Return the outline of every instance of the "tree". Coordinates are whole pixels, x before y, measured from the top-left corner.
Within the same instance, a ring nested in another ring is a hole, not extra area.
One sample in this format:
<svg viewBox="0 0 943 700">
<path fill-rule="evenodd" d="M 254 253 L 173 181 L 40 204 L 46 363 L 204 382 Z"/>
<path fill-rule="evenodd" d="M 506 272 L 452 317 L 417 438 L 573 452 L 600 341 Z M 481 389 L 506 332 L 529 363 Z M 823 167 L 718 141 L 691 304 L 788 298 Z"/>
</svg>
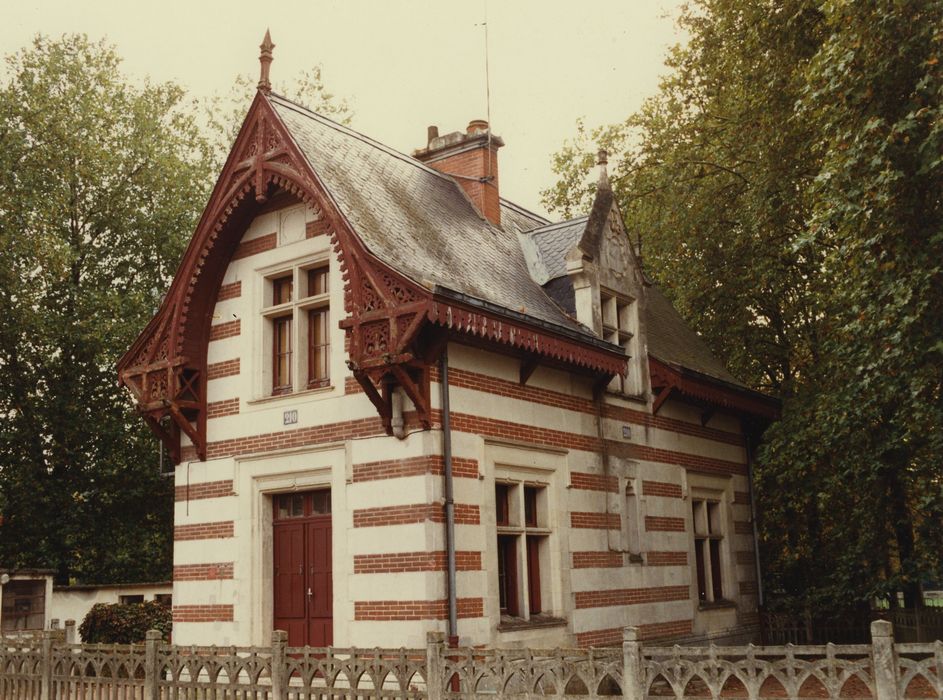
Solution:
<svg viewBox="0 0 943 700">
<path fill-rule="evenodd" d="M 120 60 L 110 45 L 71 34 L 56 41 L 39 36 L 30 47 L 7 58 L 8 78 L 0 93 L 0 303 L 4 316 L 0 331 L 0 559 L 7 565 L 54 566 L 59 581 L 162 580 L 170 576 L 172 481 L 158 474 L 158 445 L 132 410 L 129 397 L 117 386 L 114 365 L 158 306 L 209 190 L 211 151 L 180 88 L 170 84 L 130 86 L 120 74 Z"/>
<path fill-rule="evenodd" d="M 941 82 L 939 62 L 943 2 L 908 0 L 892 4 L 858 3 L 847 0 L 697 0 L 686 9 L 680 22 L 691 40 L 673 51 L 660 93 L 624 123 L 589 131 L 583 126 L 553 161 L 561 181 L 545 194 L 545 202 L 566 214 L 585 207 L 591 190 L 583 185 L 596 141 L 622 155 L 612 177 L 629 228 L 639 233 L 647 269 L 733 372 L 757 388 L 784 398 L 784 418 L 767 431 L 758 466 L 758 495 L 767 585 L 782 605 L 831 610 L 904 589 L 908 604 L 916 604 L 920 580 L 940 579 L 943 525 L 941 357 L 943 350 L 943 240 L 941 232 Z"/>
</svg>

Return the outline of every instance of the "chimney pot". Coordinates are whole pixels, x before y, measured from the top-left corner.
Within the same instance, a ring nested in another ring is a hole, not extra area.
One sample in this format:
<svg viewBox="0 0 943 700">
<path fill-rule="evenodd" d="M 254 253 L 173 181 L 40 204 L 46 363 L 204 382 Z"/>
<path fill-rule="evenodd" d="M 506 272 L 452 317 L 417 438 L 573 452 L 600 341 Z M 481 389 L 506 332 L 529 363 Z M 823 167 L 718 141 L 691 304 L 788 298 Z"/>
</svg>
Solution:
<svg viewBox="0 0 943 700">
<path fill-rule="evenodd" d="M 489 123 L 485 120 L 477 119 L 471 121 L 468 125 L 467 130 L 467 134 L 475 134 L 480 133 L 487 132 L 489 128 Z"/>
<path fill-rule="evenodd" d="M 439 137 L 438 125 L 431 125 L 427 127 L 427 142 L 431 145 L 432 140 Z"/>
</svg>

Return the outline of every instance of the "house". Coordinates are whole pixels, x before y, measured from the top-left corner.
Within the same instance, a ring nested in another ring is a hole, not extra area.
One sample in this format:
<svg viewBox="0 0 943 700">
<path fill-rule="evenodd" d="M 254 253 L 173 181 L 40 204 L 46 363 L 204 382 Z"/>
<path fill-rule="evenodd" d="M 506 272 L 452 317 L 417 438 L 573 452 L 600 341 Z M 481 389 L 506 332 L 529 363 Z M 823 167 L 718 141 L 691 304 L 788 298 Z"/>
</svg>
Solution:
<svg viewBox="0 0 943 700">
<path fill-rule="evenodd" d="M 745 639 L 757 630 L 758 585 L 748 476 L 750 439 L 778 413 L 776 403 L 746 388 L 729 374 L 642 272 L 604 174 L 588 216 L 555 224 L 499 196 L 498 152 L 503 143 L 482 120 L 445 136 L 430 128 L 426 145 L 409 157 L 273 93 L 268 80 L 272 44 L 265 36 L 259 89 L 160 310 L 119 363 L 119 376 L 177 465 L 173 588 L 174 640 L 184 644 L 265 644 L 274 628 L 288 630 L 290 645 L 417 646 L 429 630 L 443 630 L 466 645 L 602 645 L 618 643 L 623 625 L 636 624 L 649 639 Z"/>
</svg>

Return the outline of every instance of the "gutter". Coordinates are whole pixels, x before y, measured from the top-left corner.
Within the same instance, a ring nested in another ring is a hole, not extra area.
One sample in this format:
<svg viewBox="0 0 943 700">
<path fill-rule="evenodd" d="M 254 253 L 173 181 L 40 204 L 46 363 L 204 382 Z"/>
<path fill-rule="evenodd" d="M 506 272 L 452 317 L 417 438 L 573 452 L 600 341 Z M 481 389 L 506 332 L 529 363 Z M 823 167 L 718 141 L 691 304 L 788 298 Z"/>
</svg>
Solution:
<svg viewBox="0 0 943 700">
<path fill-rule="evenodd" d="M 754 548 L 754 560 L 756 572 L 758 603 L 758 608 L 762 609 L 764 602 L 764 592 L 762 578 L 757 521 L 756 514 L 754 479 L 753 448 L 750 434 L 747 432 L 745 436 L 746 444 L 746 454 L 748 473 L 748 483 L 750 498 L 751 519 Z"/>
<path fill-rule="evenodd" d="M 435 296 L 463 303 L 515 321 L 527 324 L 569 339 L 589 345 L 601 350 L 624 356 L 624 350 L 619 346 L 608 342 L 592 334 L 588 331 L 581 331 L 574 328 L 568 328 L 525 313 L 518 312 L 496 304 L 435 284 L 432 291 Z"/>
<path fill-rule="evenodd" d="M 448 367 L 447 348 L 441 353 L 440 362 L 441 410 L 442 420 L 446 530 L 447 567 L 448 631 L 449 647 L 456 647 L 458 642 L 457 627 L 456 557 L 455 542 L 455 525 L 452 462 L 452 448 L 450 418 Z"/>
</svg>

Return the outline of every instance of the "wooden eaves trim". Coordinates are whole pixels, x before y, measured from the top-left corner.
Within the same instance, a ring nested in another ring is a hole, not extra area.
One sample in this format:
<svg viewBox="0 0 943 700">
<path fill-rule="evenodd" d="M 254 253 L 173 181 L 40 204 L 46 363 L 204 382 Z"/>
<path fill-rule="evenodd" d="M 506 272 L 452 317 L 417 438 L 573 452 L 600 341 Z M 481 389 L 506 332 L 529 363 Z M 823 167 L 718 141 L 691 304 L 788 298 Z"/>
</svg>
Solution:
<svg viewBox="0 0 943 700">
<path fill-rule="evenodd" d="M 649 366 L 652 388 L 656 395 L 653 405 L 653 415 L 657 413 L 669 396 L 713 409 L 722 409 L 741 415 L 770 421 L 780 419 L 780 402 L 776 399 L 746 388 L 734 386 L 722 381 L 677 365 L 667 363 L 649 355 Z"/>
</svg>

